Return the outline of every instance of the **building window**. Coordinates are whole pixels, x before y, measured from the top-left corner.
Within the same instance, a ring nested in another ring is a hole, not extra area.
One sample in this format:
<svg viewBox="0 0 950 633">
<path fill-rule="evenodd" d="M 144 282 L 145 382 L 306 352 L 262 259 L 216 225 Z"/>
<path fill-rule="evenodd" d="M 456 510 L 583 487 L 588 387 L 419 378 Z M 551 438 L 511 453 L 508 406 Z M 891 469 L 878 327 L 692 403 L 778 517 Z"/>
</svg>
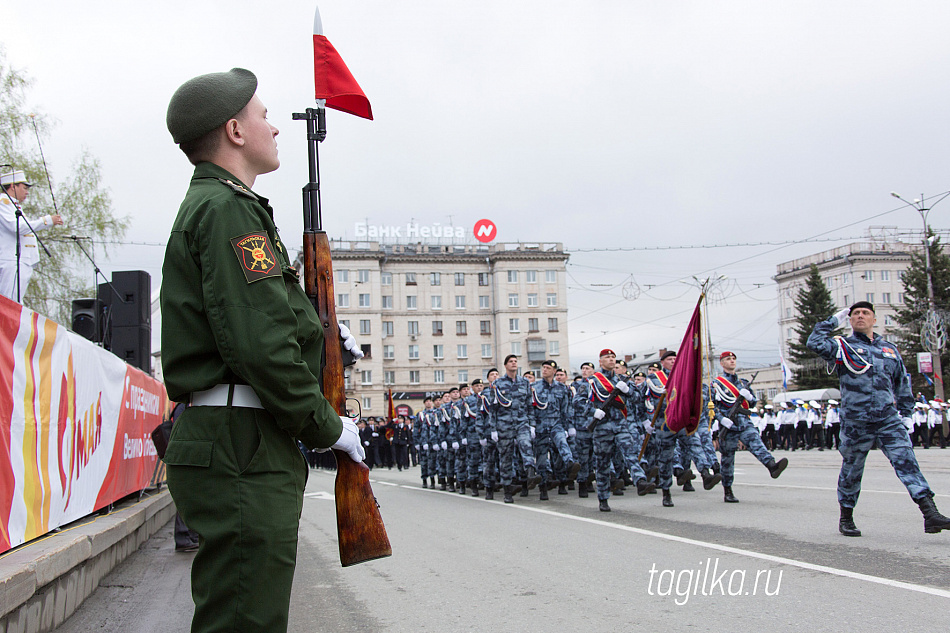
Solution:
<svg viewBox="0 0 950 633">
<path fill-rule="evenodd" d="M 492 344 L 481 344 L 481 358 L 486 359 L 492 358 Z"/>
<path fill-rule="evenodd" d="M 549 353 L 551 356 L 555 356 L 559 355 L 559 341 L 555 341 L 551 340 L 553 341 L 549 341 Z"/>
<path fill-rule="evenodd" d="M 367 335 L 371 334 L 371 321 L 368 319 L 360 319 L 360 335 Z"/>
<path fill-rule="evenodd" d="M 364 356 L 364 358 L 368 359 L 372 358 L 371 344 L 360 344 L 360 348 Z"/>
<path fill-rule="evenodd" d="M 382 296 L 381 299 L 382 305 L 382 309 L 393 309 L 393 298 L 390 294 L 390 296 Z"/>
<path fill-rule="evenodd" d="M 478 273 L 478 286 L 489 286 L 489 273 Z"/>
<path fill-rule="evenodd" d="M 535 332 L 539 331 L 539 318 L 528 318 L 528 332 Z"/>
<path fill-rule="evenodd" d="M 385 339 L 385 337 L 390 337 L 394 336 L 394 323 L 391 321 L 382 321 L 382 335 Z"/>
<path fill-rule="evenodd" d="M 433 358 L 436 360 L 442 360 L 444 357 L 444 346 L 440 344 L 435 344 L 437 345 L 433 345 Z"/>
<path fill-rule="evenodd" d="M 370 280 L 370 270 L 366 269 L 359 269 L 358 272 L 358 282 L 363 283 L 368 283 Z"/>
<path fill-rule="evenodd" d="M 509 332 L 520 332 L 520 326 L 518 318 L 509 319 Z"/>
<path fill-rule="evenodd" d="M 518 270 L 508 270 L 507 273 L 507 279 L 509 283 L 514 283 L 518 282 Z"/>
<path fill-rule="evenodd" d="M 513 308 L 518 307 L 519 303 L 519 298 L 518 294 L 512 293 L 508 295 L 508 306 Z"/>
<path fill-rule="evenodd" d="M 468 377 L 469 373 L 468 370 L 458 370 L 458 380 L 460 384 L 467 384 L 469 379 Z"/>
<path fill-rule="evenodd" d="M 849 306 L 850 302 L 850 299 L 848 294 L 845 294 L 844 297 L 844 302 L 845 306 Z"/>
<path fill-rule="evenodd" d="M 489 296 L 479 296 L 479 309 L 490 309 L 490 301 Z"/>
<path fill-rule="evenodd" d="M 391 385 L 395 384 L 395 371 L 387 370 L 389 371 L 384 371 L 384 385 Z"/>
<path fill-rule="evenodd" d="M 898 293 L 898 304 L 904 304 L 904 293 Z"/>
<path fill-rule="evenodd" d="M 465 274 L 460 272 L 454 273 L 455 286 L 465 286 Z"/>
<path fill-rule="evenodd" d="M 793 333 L 793 329 L 791 328 L 787 328 L 787 337 L 788 339 L 792 339 Z"/>
<path fill-rule="evenodd" d="M 467 335 L 467 321 L 456 321 L 456 334 L 461 336 Z"/>
<path fill-rule="evenodd" d="M 442 321 L 432 321 L 432 334 L 435 336 L 443 336 L 443 326 Z"/>
<path fill-rule="evenodd" d="M 868 270 L 864 272 L 864 277 L 867 282 L 873 282 L 874 280 L 874 271 L 872 270 Z"/>
<path fill-rule="evenodd" d="M 890 271 L 888 270 L 882 270 L 881 272 L 880 270 L 881 280 L 882 282 L 886 282 L 890 281 Z"/>
<path fill-rule="evenodd" d="M 420 357 L 419 345 L 411 344 L 413 345 L 409 345 L 409 360 L 418 360 Z"/>
<path fill-rule="evenodd" d="M 512 341 L 510 345 L 511 351 L 510 353 L 520 357 L 521 354 L 521 341 Z"/>
<path fill-rule="evenodd" d="M 547 293 L 546 299 L 548 307 L 557 307 L 557 297 L 556 293 Z"/>
<path fill-rule="evenodd" d="M 437 272 L 432 272 L 434 273 L 430 273 L 430 286 L 441 286 L 441 274 Z"/>
<path fill-rule="evenodd" d="M 842 283 L 844 284 L 848 284 L 849 282 L 849 273 L 842 273 Z"/>
<path fill-rule="evenodd" d="M 409 370 L 409 384 L 420 384 L 420 370 Z"/>
<path fill-rule="evenodd" d="M 350 298 L 349 294 L 337 294 L 337 308 L 349 308 L 350 302 Z"/>
<path fill-rule="evenodd" d="M 491 334 L 491 320 L 480 320 L 480 333 L 484 335 L 487 334 Z"/>
<path fill-rule="evenodd" d="M 905 278 L 906 270 L 901 270 L 899 271 L 898 272 L 898 277 L 902 282 Z"/>
<path fill-rule="evenodd" d="M 866 301 L 873 304 L 874 302 L 874 293 L 866 293 Z"/>
<path fill-rule="evenodd" d="M 882 293 L 882 303 L 885 304 L 891 304 L 891 293 L 887 292 L 886 293 Z"/>
<path fill-rule="evenodd" d="M 394 360 L 395 356 L 395 345 L 384 345 L 383 349 L 384 355 L 384 360 Z"/>
<path fill-rule="evenodd" d="M 339 320 L 339 323 L 349 329 L 350 325 L 350 321 L 347 319 L 345 320 Z"/>
<path fill-rule="evenodd" d="M 539 298 L 537 293 L 529 293 L 527 296 L 527 307 L 539 307 Z"/>
<path fill-rule="evenodd" d="M 786 318 L 791 318 L 792 314 L 791 313 L 791 309 L 792 308 L 788 307 L 786 309 Z"/>
<path fill-rule="evenodd" d="M 408 335 L 419 335 L 419 321 L 407 321 L 408 329 Z"/>
<path fill-rule="evenodd" d="M 408 287 L 408 285 L 416 285 L 416 273 L 412 272 L 406 272 L 405 275 L 405 283 Z"/>
<path fill-rule="evenodd" d="M 358 295 L 359 307 L 362 308 L 370 308 L 371 306 L 370 294 L 362 294 L 362 293 Z"/>
<path fill-rule="evenodd" d="M 893 319 L 891 315 L 885 315 L 884 324 L 886 326 L 892 326 L 893 324 Z"/>
<path fill-rule="evenodd" d="M 548 318 L 548 331 L 555 332 L 553 331 L 558 331 L 558 318 Z"/>
<path fill-rule="evenodd" d="M 455 300 L 455 309 L 465 309 L 466 305 L 466 297 L 463 295 L 456 295 Z"/>
<path fill-rule="evenodd" d="M 386 286 L 392 286 L 392 272 L 382 272 L 381 274 L 380 281 L 381 285 Z"/>
<path fill-rule="evenodd" d="M 527 270 L 529 271 L 525 271 L 526 283 L 537 283 L 537 271 L 531 270 Z"/>
<path fill-rule="evenodd" d="M 457 347 L 457 355 L 458 359 L 468 359 L 467 350 L 467 344 L 458 344 Z"/>
<path fill-rule="evenodd" d="M 372 401 L 371 397 L 362 397 L 362 409 L 367 410 L 371 409 L 372 407 Z"/>
<path fill-rule="evenodd" d="M 417 296 L 406 296 L 406 310 L 417 310 Z"/>
<path fill-rule="evenodd" d="M 351 377 L 351 373 L 347 369 L 344 373 L 344 387 L 349 390 L 352 386 Z"/>
<path fill-rule="evenodd" d="M 439 295 L 432 295 L 431 298 L 431 306 L 432 310 L 442 310 L 442 297 Z"/>
<path fill-rule="evenodd" d="M 360 372 L 361 376 L 361 385 L 372 385 L 372 370 L 363 370 Z"/>
<path fill-rule="evenodd" d="M 439 384 L 445 384 L 445 371 L 440 369 L 434 371 L 434 383 Z"/>
<path fill-rule="evenodd" d="M 545 270 L 545 281 L 548 283 L 557 283 L 557 270 Z"/>
<path fill-rule="evenodd" d="M 337 282 L 343 283 L 347 283 L 349 275 L 348 276 L 349 271 L 344 269 L 339 269 L 336 271 L 337 277 Z"/>
</svg>

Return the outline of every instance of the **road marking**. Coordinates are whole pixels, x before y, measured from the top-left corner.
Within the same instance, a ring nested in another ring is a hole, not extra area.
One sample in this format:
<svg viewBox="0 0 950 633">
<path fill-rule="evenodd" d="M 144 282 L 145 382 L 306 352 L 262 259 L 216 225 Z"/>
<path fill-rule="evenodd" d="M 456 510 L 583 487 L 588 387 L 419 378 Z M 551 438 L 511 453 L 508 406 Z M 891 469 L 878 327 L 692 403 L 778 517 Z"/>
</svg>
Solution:
<svg viewBox="0 0 950 633">
<path fill-rule="evenodd" d="M 335 500 L 335 496 L 329 492 L 321 491 L 314 492 L 309 492 L 304 494 L 304 498 L 318 499 L 331 500 Z"/>
</svg>

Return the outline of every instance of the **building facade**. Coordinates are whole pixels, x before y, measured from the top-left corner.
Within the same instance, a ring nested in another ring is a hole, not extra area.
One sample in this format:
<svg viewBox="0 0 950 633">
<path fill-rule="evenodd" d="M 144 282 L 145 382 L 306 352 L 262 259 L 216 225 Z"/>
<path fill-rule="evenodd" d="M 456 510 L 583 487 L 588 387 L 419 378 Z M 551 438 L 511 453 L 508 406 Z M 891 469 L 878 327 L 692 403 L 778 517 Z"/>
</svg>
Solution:
<svg viewBox="0 0 950 633">
<path fill-rule="evenodd" d="M 505 355 L 517 354 L 521 371 L 540 369 L 541 362 L 549 358 L 569 368 L 566 293 L 566 254 L 561 243 L 421 244 L 390 244 L 373 241 L 335 241 L 331 245 L 337 318 L 351 330 L 367 356 L 346 371 L 347 396 L 359 400 L 363 416 L 387 414 L 386 394 L 391 387 L 396 404 L 406 403 L 418 411 L 426 394 L 440 394 L 450 388 L 482 377 L 493 367 L 501 368 Z"/>
</svg>

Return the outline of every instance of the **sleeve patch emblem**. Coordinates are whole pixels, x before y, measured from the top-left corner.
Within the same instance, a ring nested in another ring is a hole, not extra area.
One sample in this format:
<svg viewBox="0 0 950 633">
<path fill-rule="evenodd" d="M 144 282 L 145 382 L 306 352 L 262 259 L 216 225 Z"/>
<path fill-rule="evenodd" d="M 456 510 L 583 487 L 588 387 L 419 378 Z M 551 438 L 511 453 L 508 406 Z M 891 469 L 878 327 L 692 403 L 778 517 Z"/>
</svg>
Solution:
<svg viewBox="0 0 950 633">
<path fill-rule="evenodd" d="M 269 277 L 281 277 L 282 274 L 269 239 L 265 232 L 255 232 L 233 238 L 230 240 L 248 283 Z"/>
</svg>

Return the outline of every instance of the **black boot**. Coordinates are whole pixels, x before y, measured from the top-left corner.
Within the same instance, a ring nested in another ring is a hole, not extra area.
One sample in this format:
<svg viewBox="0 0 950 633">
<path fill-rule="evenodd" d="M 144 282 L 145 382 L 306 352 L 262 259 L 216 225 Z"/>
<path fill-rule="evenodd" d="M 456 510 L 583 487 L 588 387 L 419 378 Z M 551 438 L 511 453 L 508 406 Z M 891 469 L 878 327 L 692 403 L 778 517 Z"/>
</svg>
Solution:
<svg viewBox="0 0 950 633">
<path fill-rule="evenodd" d="M 610 488 L 612 493 L 617 493 L 622 490 L 624 483 L 622 479 L 611 479 L 611 484 Z"/>
<path fill-rule="evenodd" d="M 622 496 L 626 493 L 624 493 L 625 489 L 622 485 L 620 488 L 620 489 L 613 493 L 616 496 Z"/>
<path fill-rule="evenodd" d="M 721 475 L 717 473 L 712 473 L 707 469 L 703 469 L 701 472 L 703 482 L 703 486 L 705 490 L 711 490 L 715 485 L 721 481 Z"/>
<path fill-rule="evenodd" d="M 765 465 L 770 472 L 772 478 L 774 479 L 778 478 L 788 465 L 788 461 L 787 458 L 782 458 L 776 462 L 773 458 L 769 463 Z"/>
<path fill-rule="evenodd" d="M 430 478 L 430 487 L 431 489 L 435 489 L 436 483 L 435 477 L 433 476 L 431 477 Z"/>
<path fill-rule="evenodd" d="M 739 501 L 734 495 L 731 487 L 723 486 L 724 494 L 724 502 L 729 503 L 738 503 Z"/>
<path fill-rule="evenodd" d="M 441 491 L 445 491 L 447 488 L 446 481 L 445 477 L 440 476 L 439 478 L 440 488 Z"/>
<path fill-rule="evenodd" d="M 844 506 L 840 506 L 839 531 L 843 535 L 851 537 L 861 537 L 861 531 L 856 526 L 853 520 L 853 508 L 849 508 Z"/>
<path fill-rule="evenodd" d="M 578 498 L 588 498 L 588 491 L 586 482 L 582 482 L 577 486 L 578 494 Z"/>
<path fill-rule="evenodd" d="M 560 495 L 564 495 L 568 494 L 567 486 L 565 482 L 560 482 L 558 486 L 558 494 Z"/>
<path fill-rule="evenodd" d="M 663 507 L 674 507 L 673 500 L 672 502 L 671 494 L 669 489 L 663 489 L 662 494 L 662 503 Z"/>
<path fill-rule="evenodd" d="M 567 489 L 571 491 L 575 490 L 575 484 L 573 479 L 567 482 Z"/>
<path fill-rule="evenodd" d="M 526 484 L 521 487 L 520 497 L 527 497 L 529 494 L 529 489 Z"/>
<path fill-rule="evenodd" d="M 514 482 L 510 485 L 511 493 L 511 494 L 515 494 L 523 491 L 523 487 L 521 483 Z"/>
<path fill-rule="evenodd" d="M 540 491 L 539 500 L 544 501 L 550 500 L 549 499 L 547 489 L 546 487 L 542 487 Z"/>
<path fill-rule="evenodd" d="M 466 494 L 466 486 L 467 482 L 464 480 L 459 480 L 459 488 L 458 492 L 463 495 Z"/>
<path fill-rule="evenodd" d="M 526 467 L 526 476 L 527 484 L 526 489 L 530 490 L 534 488 L 539 484 L 541 480 L 541 476 L 537 473 L 536 466 L 530 465 Z"/>
<path fill-rule="evenodd" d="M 636 482 L 637 490 L 637 495 L 642 496 L 655 492 L 655 484 L 651 481 L 646 480 L 648 479 L 641 479 Z"/>
<path fill-rule="evenodd" d="M 428 478 L 423 477 L 422 480 L 422 487 L 427 489 L 428 488 L 427 479 Z"/>
<path fill-rule="evenodd" d="M 448 491 L 451 492 L 456 492 L 455 481 L 455 477 L 449 477 L 448 480 Z"/>
<path fill-rule="evenodd" d="M 691 469 L 679 469 L 679 473 L 676 475 L 677 485 L 684 486 L 693 479 L 695 478 L 695 476 Z"/>
<path fill-rule="evenodd" d="M 690 492 L 695 491 L 695 489 L 691 483 L 690 481 L 687 481 L 685 485 L 683 485 L 682 490 L 685 492 Z"/>
<path fill-rule="evenodd" d="M 486 487 L 485 500 L 494 500 L 494 493 L 495 481 L 489 481 L 489 485 Z"/>
<path fill-rule="evenodd" d="M 608 503 L 607 499 L 602 499 L 600 500 L 599 501 L 599 510 L 602 512 L 609 512 L 612 510 L 611 509 Z"/>
<path fill-rule="evenodd" d="M 659 472 L 658 467 L 654 466 L 646 473 L 646 477 L 648 481 L 653 481 L 657 480 Z"/>
<path fill-rule="evenodd" d="M 718 461 L 714 461 L 712 468 L 713 473 L 718 474 L 720 473 L 721 467 L 719 462 Z"/>
<path fill-rule="evenodd" d="M 479 497 L 479 486 L 477 480 L 472 480 L 468 483 L 470 483 L 471 492 L 471 496 L 475 497 Z"/>
<path fill-rule="evenodd" d="M 925 519 L 924 528 L 925 533 L 938 533 L 942 530 L 950 530 L 950 519 L 940 514 L 936 507 L 932 497 L 926 496 L 916 501 L 920 508 Z"/>
<path fill-rule="evenodd" d="M 504 503 L 513 503 L 513 496 L 512 487 L 509 485 L 504 486 Z"/>
<path fill-rule="evenodd" d="M 581 467 L 580 462 L 571 462 L 566 465 L 567 473 L 566 479 L 571 481 L 575 479 Z"/>
</svg>

